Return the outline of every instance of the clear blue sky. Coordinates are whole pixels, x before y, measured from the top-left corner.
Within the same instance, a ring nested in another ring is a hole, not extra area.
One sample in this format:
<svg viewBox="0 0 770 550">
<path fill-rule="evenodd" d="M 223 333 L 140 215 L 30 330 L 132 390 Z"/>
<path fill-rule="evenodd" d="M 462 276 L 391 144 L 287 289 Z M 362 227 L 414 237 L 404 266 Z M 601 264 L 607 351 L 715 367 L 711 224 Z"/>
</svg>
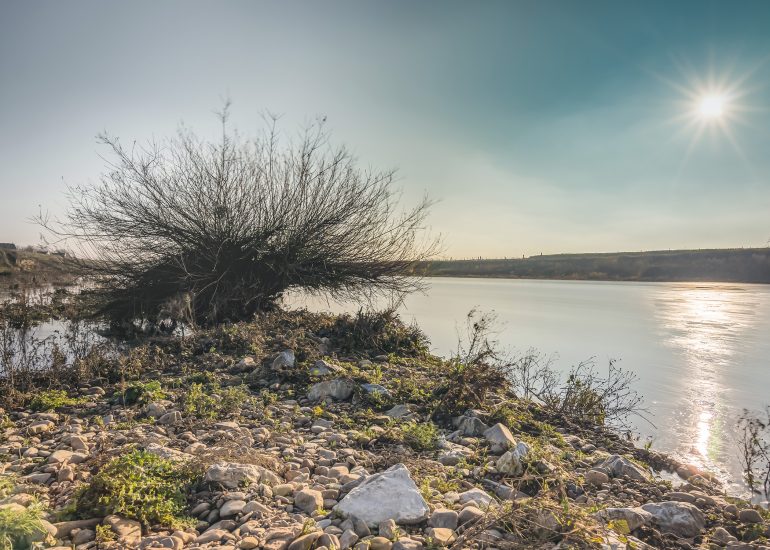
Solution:
<svg viewBox="0 0 770 550">
<path fill-rule="evenodd" d="M 63 184 L 95 182 L 104 166 L 94 136 L 103 129 L 126 140 L 171 134 L 180 121 L 206 135 L 217 127 L 213 112 L 226 94 L 233 100 L 232 121 L 244 135 L 258 132 L 264 110 L 283 114 L 286 131 L 316 116 L 326 116 L 335 141 L 347 144 L 367 166 L 398 169 L 406 201 L 426 193 L 439 201 L 429 218 L 433 231 L 443 234 L 448 256 L 507 256 L 568 251 L 601 251 L 767 245 L 770 225 L 770 1 L 508 1 L 504 2 L 294 1 L 2 1 L 0 5 L 0 241 L 37 242 L 39 230 L 26 221 L 41 206 L 55 213 L 64 207 Z M 726 94 L 725 115 L 718 120 L 701 120 L 692 114 L 705 92 Z"/>
</svg>

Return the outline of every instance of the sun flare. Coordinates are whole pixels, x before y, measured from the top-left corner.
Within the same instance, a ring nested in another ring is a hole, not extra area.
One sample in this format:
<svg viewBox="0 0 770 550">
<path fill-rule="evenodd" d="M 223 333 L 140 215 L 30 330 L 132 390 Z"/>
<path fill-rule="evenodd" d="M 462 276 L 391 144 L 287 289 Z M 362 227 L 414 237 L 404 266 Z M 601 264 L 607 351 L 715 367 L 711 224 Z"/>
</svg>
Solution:
<svg viewBox="0 0 770 550">
<path fill-rule="evenodd" d="M 708 119 L 712 120 L 721 118 L 725 114 L 726 101 L 724 96 L 716 94 L 711 94 L 701 97 L 698 103 L 698 114 L 704 119 Z"/>
</svg>

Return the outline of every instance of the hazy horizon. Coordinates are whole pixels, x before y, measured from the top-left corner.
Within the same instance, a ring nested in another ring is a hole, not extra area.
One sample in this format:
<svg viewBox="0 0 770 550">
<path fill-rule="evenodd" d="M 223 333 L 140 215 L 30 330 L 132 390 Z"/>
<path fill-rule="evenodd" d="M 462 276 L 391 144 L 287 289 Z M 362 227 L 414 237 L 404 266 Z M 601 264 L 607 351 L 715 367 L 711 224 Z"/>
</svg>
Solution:
<svg viewBox="0 0 770 550">
<path fill-rule="evenodd" d="M 64 185 L 95 182 L 105 165 L 94 135 L 105 130 L 127 142 L 171 135 L 180 121 L 204 135 L 216 136 L 217 120 L 212 113 L 227 95 L 233 100 L 232 125 L 246 136 L 259 132 L 264 111 L 282 114 L 282 129 L 291 134 L 305 121 L 326 116 L 333 143 L 346 143 L 365 167 L 397 168 L 405 201 L 414 202 L 425 193 L 437 200 L 429 219 L 431 230 L 444 236 L 444 258 L 498 258 L 540 254 L 767 246 L 770 233 L 770 156 L 766 153 L 770 123 L 770 4 L 765 2 L 531 2 L 278 2 L 152 2 L 112 3 L 78 0 L 66 3 L 47 1 L 0 4 L 0 163 L 0 240 L 34 245 L 41 231 L 26 221 L 42 207 L 57 215 L 65 205 Z M 718 117 L 703 99 L 719 96 Z"/>
</svg>

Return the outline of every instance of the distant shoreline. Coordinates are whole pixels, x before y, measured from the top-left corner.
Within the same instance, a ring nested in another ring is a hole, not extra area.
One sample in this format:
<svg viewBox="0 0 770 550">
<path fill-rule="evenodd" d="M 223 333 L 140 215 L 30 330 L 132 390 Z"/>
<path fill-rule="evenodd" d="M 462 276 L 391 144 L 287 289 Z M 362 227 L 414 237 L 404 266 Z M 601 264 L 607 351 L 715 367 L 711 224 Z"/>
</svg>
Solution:
<svg viewBox="0 0 770 550">
<path fill-rule="evenodd" d="M 752 248 L 748 249 L 725 249 L 569 254 L 546 255 L 517 259 L 440 260 L 419 263 L 414 272 L 431 277 L 483 278 L 506 279 L 559 280 L 621 282 L 666 282 L 770 284 L 770 248 Z"/>
</svg>

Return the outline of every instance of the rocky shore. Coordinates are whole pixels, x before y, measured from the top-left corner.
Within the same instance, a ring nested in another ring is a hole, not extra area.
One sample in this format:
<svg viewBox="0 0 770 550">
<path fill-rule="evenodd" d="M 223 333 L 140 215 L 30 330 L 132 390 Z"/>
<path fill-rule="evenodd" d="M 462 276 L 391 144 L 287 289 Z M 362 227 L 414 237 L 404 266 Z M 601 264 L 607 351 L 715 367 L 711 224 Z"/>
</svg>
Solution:
<svg viewBox="0 0 770 550">
<path fill-rule="evenodd" d="M 387 328 L 368 339 L 351 339 L 337 320 L 321 317 L 274 324 L 268 330 L 255 324 L 231 327 L 180 342 L 148 344 L 121 357 L 119 367 L 68 388 L 41 391 L 4 413 L 0 445 L 0 548 L 117 549 L 129 548 L 314 550 L 407 550 L 425 548 L 698 548 L 719 549 L 770 548 L 770 517 L 766 511 L 725 495 L 715 478 L 659 453 L 637 448 L 605 427 L 577 424 L 534 403 L 516 398 L 505 386 L 486 395 L 478 407 L 449 415 L 440 405 L 453 378 L 444 361 L 417 349 L 403 327 Z"/>
</svg>

